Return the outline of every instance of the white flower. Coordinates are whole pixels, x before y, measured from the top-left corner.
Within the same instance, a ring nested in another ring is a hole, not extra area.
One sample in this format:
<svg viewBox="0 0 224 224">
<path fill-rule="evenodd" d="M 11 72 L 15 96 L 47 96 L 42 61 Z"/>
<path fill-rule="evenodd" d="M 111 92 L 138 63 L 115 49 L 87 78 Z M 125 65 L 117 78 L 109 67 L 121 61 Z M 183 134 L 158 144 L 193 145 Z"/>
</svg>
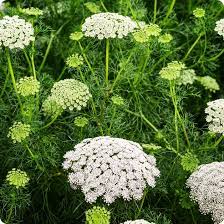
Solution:
<svg viewBox="0 0 224 224">
<path fill-rule="evenodd" d="M 63 168 L 69 171 L 68 179 L 70 184 L 73 189 L 81 188 L 81 189 L 85 196 L 85 200 L 90 203 L 96 202 L 97 198 L 102 197 L 106 203 L 110 204 L 114 202 L 116 198 L 122 198 L 129 201 L 133 199 L 138 200 L 142 198 L 144 189 L 147 183 L 150 187 L 154 187 L 156 182 L 154 178 L 159 176 L 160 172 L 156 167 L 156 159 L 152 156 L 144 153 L 141 146 L 137 143 L 123 139 L 108 137 L 97 137 L 95 138 L 85 139 L 79 144 L 75 146 L 75 150 L 67 152 L 64 156 Z"/>
<path fill-rule="evenodd" d="M 103 39 L 114 38 L 119 37 L 117 38 L 122 38 L 130 33 L 134 31 L 135 28 L 137 28 L 137 23 L 133 21 L 130 17 L 126 16 L 119 15 L 118 13 L 112 13 L 106 12 L 108 13 L 101 13 L 95 14 L 87 18 L 82 26 L 82 32 L 83 30 L 85 36 L 92 37 L 96 37 L 99 39 Z"/>
<path fill-rule="evenodd" d="M 223 183 L 224 177 L 224 162 L 213 162 L 213 163 L 201 165 L 189 178 L 186 183 L 187 187 L 191 190 L 190 192 L 191 198 L 199 204 L 199 207 L 202 214 L 211 214 L 213 221 L 217 224 L 221 222 L 224 218 L 224 181 Z"/>
<path fill-rule="evenodd" d="M 216 31 L 221 37 L 222 35 L 224 39 L 224 19 L 220 19 L 220 20 L 216 22 L 215 32 Z"/>
<path fill-rule="evenodd" d="M 6 224 L 2 222 L 0 218 L 0 224 Z"/>
<path fill-rule="evenodd" d="M 224 5 L 224 0 L 219 0 L 223 5 Z"/>
<path fill-rule="evenodd" d="M 131 221 L 130 220 L 123 223 L 124 224 L 154 224 L 156 223 L 152 223 L 151 221 L 151 223 L 145 220 L 141 219 L 137 220 Z"/>
<path fill-rule="evenodd" d="M 1 11 L 4 7 L 4 4 L 3 4 L 5 0 L 0 0 L 0 9 Z M 1 224 L 1 221 L 0 223 Z"/>
<path fill-rule="evenodd" d="M 0 21 L 0 47 L 3 46 L 11 48 L 9 49 L 13 49 L 17 48 L 22 49 L 29 45 L 31 41 L 34 41 L 34 29 L 31 23 L 27 22 L 23 19 L 21 19 L 17 16 L 11 16 L 13 17 L 5 16 Z"/>
<path fill-rule="evenodd" d="M 223 221 L 219 224 L 224 224 L 224 219 Z"/>
<path fill-rule="evenodd" d="M 207 103 L 208 107 L 205 109 L 205 113 L 207 114 L 206 120 L 209 124 L 209 126 L 208 127 L 211 132 L 217 133 L 224 134 L 224 99 L 217 99 L 219 100 L 212 101 Z"/>
</svg>

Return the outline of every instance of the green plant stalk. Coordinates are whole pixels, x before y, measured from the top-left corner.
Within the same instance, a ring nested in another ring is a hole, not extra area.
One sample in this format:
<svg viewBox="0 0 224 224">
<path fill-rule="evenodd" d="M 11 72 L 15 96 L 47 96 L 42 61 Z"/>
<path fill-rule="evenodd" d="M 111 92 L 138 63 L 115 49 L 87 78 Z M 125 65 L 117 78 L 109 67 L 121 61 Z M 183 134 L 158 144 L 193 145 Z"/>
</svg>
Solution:
<svg viewBox="0 0 224 224">
<path fill-rule="evenodd" d="M 8 47 L 6 50 L 6 54 L 8 65 L 9 73 L 10 73 L 13 86 L 15 92 L 18 100 L 19 106 L 20 104 L 21 111 L 23 114 L 23 108 L 21 100 L 17 91 L 16 83 L 13 69 L 11 61 L 10 53 Z"/>
<path fill-rule="evenodd" d="M 177 102 L 175 98 L 175 94 L 173 90 L 173 85 L 174 85 L 172 81 L 170 81 L 170 93 L 174 108 L 174 119 L 175 127 L 176 139 L 176 143 L 177 151 L 179 151 L 179 132 L 178 123 L 177 112 L 178 110 L 177 106 Z"/>
<path fill-rule="evenodd" d="M 224 139 L 224 135 L 221 135 L 219 139 L 217 140 L 213 146 L 213 147 L 217 147 L 222 141 Z"/>
<path fill-rule="evenodd" d="M 172 0 L 172 1 L 170 5 L 169 9 L 166 14 L 166 16 L 164 20 L 166 21 L 168 17 L 169 17 L 173 10 L 174 6 L 176 2 L 176 0 Z"/>
<path fill-rule="evenodd" d="M 8 82 L 9 76 L 9 72 L 5 72 L 6 74 L 5 82 L 4 83 L 3 87 L 1 91 L 0 97 L 1 99 L 6 89 L 7 84 Z"/>
<path fill-rule="evenodd" d="M 13 212 L 14 203 L 13 203 L 10 208 L 9 213 L 9 215 L 8 215 L 5 223 L 8 224 L 10 224 L 10 222 Z"/>
<path fill-rule="evenodd" d="M 109 84 L 109 55 L 110 43 L 109 39 L 106 39 L 106 53 L 105 68 L 105 83 L 107 87 Z"/>
<path fill-rule="evenodd" d="M 60 81 L 65 72 L 67 68 L 65 65 L 61 72 L 56 81 L 57 81 L 58 83 L 59 79 Z"/>
<path fill-rule="evenodd" d="M 141 202 L 140 207 L 139 206 L 138 212 L 135 216 L 135 219 L 137 219 L 140 215 L 145 201 L 147 193 L 148 193 L 148 192 L 147 188 L 144 192 Z"/>
<path fill-rule="evenodd" d="M 153 23 L 157 22 L 156 21 L 157 13 L 157 0 L 154 0 L 154 10 L 153 19 Z"/>
<path fill-rule="evenodd" d="M 224 52 L 224 47 L 218 54 L 210 58 L 209 61 L 214 61 L 220 57 Z"/>
<path fill-rule="evenodd" d="M 99 82 L 96 76 L 95 75 L 94 71 L 87 57 L 81 44 L 79 40 L 78 42 L 79 46 L 83 57 L 92 74 L 93 75 L 98 86 L 100 86 Z"/>
<path fill-rule="evenodd" d="M 27 144 L 25 144 L 25 146 L 27 149 L 31 157 L 35 162 L 39 170 L 44 171 L 44 168 L 40 165 L 35 156 Z"/>
<path fill-rule="evenodd" d="M 33 52 L 31 56 L 31 60 L 33 75 L 34 79 L 37 79 L 35 66 L 34 59 L 34 55 Z"/>
<path fill-rule="evenodd" d="M 185 56 L 184 55 L 183 61 L 185 61 L 187 59 L 191 52 L 197 44 L 201 37 L 202 37 L 202 33 L 200 33 L 198 37 L 189 49 Z"/>
<path fill-rule="evenodd" d="M 104 4 L 102 0 L 100 0 L 101 5 L 105 12 L 107 12 L 108 11 Z"/>
<path fill-rule="evenodd" d="M 110 122 L 110 125 L 107 132 L 109 136 L 111 134 L 111 130 L 113 125 L 113 121 L 116 115 L 116 109 L 114 106 L 113 110 L 112 115 Z"/>
<path fill-rule="evenodd" d="M 30 72 L 32 72 L 32 65 L 28 56 L 25 50 L 23 50 L 25 57 L 29 67 Z"/>
<path fill-rule="evenodd" d="M 47 128 L 53 124 L 57 119 L 59 115 L 58 112 L 52 119 L 51 121 L 44 126 L 39 129 L 40 130 L 46 129 Z"/>
</svg>

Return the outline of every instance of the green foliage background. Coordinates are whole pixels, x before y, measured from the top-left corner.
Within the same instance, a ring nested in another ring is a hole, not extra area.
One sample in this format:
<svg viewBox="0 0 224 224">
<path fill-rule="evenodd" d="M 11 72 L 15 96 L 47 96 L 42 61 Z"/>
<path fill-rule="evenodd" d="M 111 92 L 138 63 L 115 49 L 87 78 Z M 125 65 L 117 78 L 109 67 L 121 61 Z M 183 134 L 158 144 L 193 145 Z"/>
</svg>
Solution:
<svg viewBox="0 0 224 224">
<path fill-rule="evenodd" d="M 112 84 L 122 64 L 126 62 L 131 52 L 133 56 L 121 73 L 121 77 L 109 96 L 116 95 L 122 96 L 125 101 L 125 107 L 118 107 L 113 104 L 110 99 L 104 100 L 105 89 L 104 85 L 105 55 L 105 42 L 90 38 L 81 39 L 81 43 L 94 71 L 94 77 L 87 65 L 81 68 L 91 92 L 96 106 L 95 114 L 90 105 L 80 112 L 64 113 L 47 129 L 38 130 L 48 122 L 49 118 L 44 117 L 42 111 L 35 111 L 31 123 L 34 128 L 28 144 L 35 153 L 37 161 L 44 167 L 43 171 L 38 169 L 34 160 L 31 160 L 23 144 L 13 144 L 11 140 L 7 138 L 8 130 L 15 120 L 21 120 L 16 96 L 13 90 L 10 78 L 5 84 L 5 79 L 7 75 L 7 64 L 4 50 L 0 50 L 0 147 L 0 183 L 2 187 L 0 191 L 0 217 L 4 221 L 13 206 L 13 215 L 10 223 L 33 223 L 60 224 L 85 223 L 85 210 L 92 207 L 84 201 L 83 193 L 71 189 L 61 166 L 64 154 L 85 138 L 107 135 L 123 138 L 146 144 L 153 143 L 159 145 L 160 149 L 145 151 L 155 155 L 161 174 L 154 189 L 148 189 L 144 203 L 141 209 L 141 201 L 126 202 L 119 200 L 107 208 L 111 211 L 112 223 L 119 223 L 138 217 L 158 224 L 179 223 L 190 224 L 194 223 L 207 224 L 212 223 L 211 218 L 200 214 L 197 205 L 191 202 L 185 183 L 191 172 L 183 170 L 180 157 L 168 149 L 162 136 L 164 136 L 172 147 L 176 149 L 176 135 L 174 125 L 174 110 L 169 89 L 169 84 L 160 78 L 158 74 L 162 67 L 174 60 L 181 61 L 197 38 L 203 34 L 184 62 L 190 68 L 194 68 L 198 76 L 210 75 L 218 81 L 221 90 L 215 93 L 210 92 L 197 85 L 177 87 L 177 100 L 190 142 L 190 149 L 187 145 L 181 126 L 179 131 L 180 149 L 179 153 L 183 155 L 189 151 L 198 159 L 200 164 L 216 161 L 223 161 L 224 154 L 222 141 L 218 147 L 213 147 L 218 137 L 209 133 L 206 126 L 204 110 L 207 102 L 214 99 L 223 98 L 223 56 L 210 60 L 222 50 L 224 45 L 223 39 L 214 32 L 215 22 L 223 16 L 223 9 L 217 0 L 177 0 L 173 10 L 168 19 L 163 21 L 171 4 L 170 0 L 158 0 L 156 23 L 162 28 L 163 32 L 171 33 L 175 40 L 167 47 L 162 47 L 156 41 L 143 45 L 135 42 L 131 36 L 121 40 L 115 39 L 111 41 L 109 78 Z M 83 20 L 92 14 L 84 5 L 87 1 L 77 0 L 66 0 L 62 1 L 48 0 L 9 1 L 4 13 L 10 15 L 19 14 L 22 18 L 29 19 L 18 11 L 18 7 L 38 7 L 46 12 L 35 23 L 36 34 L 35 51 L 35 62 L 37 71 L 41 63 L 50 39 L 55 34 L 45 66 L 37 77 L 41 84 L 40 103 L 46 98 L 54 82 L 56 81 L 64 67 L 66 58 L 74 53 L 81 53 L 78 43 L 69 39 L 70 34 L 75 31 L 80 31 Z M 154 1 L 142 0 L 104 0 L 100 2 L 94 1 L 102 7 L 103 2 L 107 10 L 111 12 L 117 12 L 148 23 L 153 22 L 154 10 Z M 4 185 L 7 172 L 15 167 L 27 172 L 30 178 L 30 183 L 26 190 L 20 193 L 16 203 L 11 200 L 11 189 Z M 13 52 L 12 56 L 16 79 L 30 74 L 23 52 Z M 192 16 L 192 12 L 197 6 L 206 9 L 206 16 L 202 24 Z M 89 125 L 82 130 L 74 125 L 74 118 L 83 115 L 89 119 Z M 75 78 L 82 81 L 77 70 L 66 69 L 62 79 L 67 78 Z M 152 129 L 148 121 L 157 127 L 159 133 Z M 28 111 L 31 102 L 24 101 Z M 95 76 L 101 85 L 96 85 Z M 29 55 L 31 47 L 26 50 Z M 103 205 L 102 200 L 96 204 Z"/>
</svg>

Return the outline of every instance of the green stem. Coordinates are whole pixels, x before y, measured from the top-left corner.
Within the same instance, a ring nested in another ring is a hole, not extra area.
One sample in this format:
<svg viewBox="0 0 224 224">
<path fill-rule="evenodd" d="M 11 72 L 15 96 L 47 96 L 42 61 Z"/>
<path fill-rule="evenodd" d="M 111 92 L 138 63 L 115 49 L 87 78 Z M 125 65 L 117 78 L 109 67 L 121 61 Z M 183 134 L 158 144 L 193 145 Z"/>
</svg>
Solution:
<svg viewBox="0 0 224 224">
<path fill-rule="evenodd" d="M 153 23 L 157 22 L 156 21 L 157 13 L 157 0 L 154 0 L 154 10 Z"/>
<path fill-rule="evenodd" d="M 65 65 L 63 69 L 61 72 L 56 81 L 59 82 L 57 81 L 61 80 L 62 76 L 63 76 L 67 68 Z"/>
<path fill-rule="evenodd" d="M 28 56 L 25 50 L 23 50 L 25 57 L 29 67 L 30 72 L 32 72 L 32 65 Z"/>
<path fill-rule="evenodd" d="M 6 74 L 5 82 L 4 83 L 0 96 L 1 99 L 4 93 L 8 82 L 9 76 L 9 72 L 5 72 Z"/>
<path fill-rule="evenodd" d="M 214 147 L 216 147 L 220 144 L 224 137 L 224 135 L 221 135 L 219 139 L 217 140 L 213 146 Z"/>
<path fill-rule="evenodd" d="M 200 34 L 193 44 L 192 45 L 186 54 L 183 59 L 183 61 L 185 61 L 191 52 L 197 44 L 201 37 L 202 37 L 202 33 L 200 33 Z"/>
<path fill-rule="evenodd" d="M 34 56 L 32 52 L 31 59 L 32 68 L 34 79 L 38 78 L 36 76 L 36 72 L 34 60 Z"/>
<path fill-rule="evenodd" d="M 141 202 L 140 207 L 139 206 L 138 212 L 135 216 L 135 219 L 137 219 L 140 215 L 145 201 L 147 193 L 148 193 L 148 192 L 147 188 L 144 192 Z"/>
<path fill-rule="evenodd" d="M 106 54 L 105 69 L 105 83 L 107 87 L 109 83 L 109 52 L 110 44 L 109 39 L 106 39 Z"/>
<path fill-rule="evenodd" d="M 42 130 L 47 128 L 54 123 L 57 119 L 59 115 L 58 112 L 52 119 L 51 121 L 44 126 L 39 129 L 40 130 Z"/>
<path fill-rule="evenodd" d="M 114 106 L 112 116 L 110 120 L 110 125 L 108 131 L 107 132 L 109 136 L 111 134 L 111 130 L 114 122 L 113 121 L 115 117 L 116 113 L 116 109 Z"/>
<path fill-rule="evenodd" d="M 51 35 L 48 46 L 47 47 L 44 57 L 40 66 L 38 70 L 39 75 L 40 74 L 45 64 L 47 58 L 49 54 L 53 41 L 53 40 L 55 36 L 52 32 Z"/>
<path fill-rule="evenodd" d="M 102 0 L 100 0 L 101 5 L 105 12 L 106 11 L 107 12 L 108 11 L 104 4 Z"/>
<path fill-rule="evenodd" d="M 173 90 L 173 85 L 174 85 L 170 80 L 170 93 L 174 108 L 175 112 L 173 113 L 175 114 L 174 117 L 175 126 L 176 140 L 177 151 L 179 151 L 179 131 L 178 126 L 177 113 L 178 109 L 177 106 L 177 102 L 175 98 L 175 94 Z"/>
<path fill-rule="evenodd" d="M 22 105 L 21 100 L 17 91 L 16 83 L 13 69 L 11 61 L 11 58 L 10 53 L 8 47 L 6 50 L 6 54 L 8 65 L 9 73 L 10 73 L 13 86 L 15 92 L 18 100 L 19 106 L 20 104 L 21 111 L 23 114 L 23 109 Z"/>
<path fill-rule="evenodd" d="M 166 14 L 166 16 L 164 20 L 166 21 L 168 17 L 169 17 L 173 10 L 174 6 L 176 2 L 176 0 L 172 0 L 172 1 L 170 5 L 169 9 Z"/>
<path fill-rule="evenodd" d="M 13 211 L 14 203 L 13 203 L 10 208 L 8 217 L 7 218 L 5 223 L 8 224 L 10 224 L 10 222 L 12 215 Z"/>
<path fill-rule="evenodd" d="M 223 47 L 222 51 L 221 51 L 216 55 L 210 58 L 209 61 L 214 61 L 220 57 L 224 52 L 224 48 Z"/>
</svg>

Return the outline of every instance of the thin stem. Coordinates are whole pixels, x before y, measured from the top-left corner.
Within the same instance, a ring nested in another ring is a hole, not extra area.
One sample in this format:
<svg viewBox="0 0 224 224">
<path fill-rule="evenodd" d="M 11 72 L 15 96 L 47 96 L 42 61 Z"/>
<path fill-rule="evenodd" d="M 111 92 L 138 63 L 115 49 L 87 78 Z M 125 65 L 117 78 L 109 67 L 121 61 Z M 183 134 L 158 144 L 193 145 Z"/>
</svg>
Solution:
<svg viewBox="0 0 224 224">
<path fill-rule="evenodd" d="M 34 60 L 34 55 L 32 52 L 31 59 L 32 68 L 34 79 L 38 78 L 36 76 L 36 72 Z"/>
<path fill-rule="evenodd" d="M 224 135 L 221 135 L 219 139 L 217 140 L 213 146 L 213 147 L 217 147 L 221 142 L 224 138 Z"/>
<path fill-rule="evenodd" d="M 147 188 L 144 192 L 141 202 L 140 207 L 138 210 L 138 212 L 135 216 L 135 219 L 137 219 L 140 215 L 145 201 L 147 193 L 148 193 L 148 192 Z"/>
<path fill-rule="evenodd" d="M 32 65 L 28 56 L 25 50 L 23 50 L 25 57 L 29 67 L 30 73 L 32 70 Z"/>
<path fill-rule="evenodd" d="M 8 82 L 9 76 L 9 72 L 5 72 L 6 74 L 5 82 L 4 83 L 0 96 L 1 99 L 4 93 Z"/>
<path fill-rule="evenodd" d="M 103 9 L 107 12 L 108 11 L 104 4 L 102 0 L 100 0 L 101 5 Z"/>
<path fill-rule="evenodd" d="M 59 79 L 60 81 L 65 72 L 67 68 L 65 65 L 61 72 L 56 81 L 57 81 L 58 83 Z"/>
<path fill-rule="evenodd" d="M 183 59 L 184 62 L 190 54 L 191 52 L 197 44 L 201 37 L 202 37 L 202 33 L 200 33 L 200 34 L 193 44 L 192 45 L 188 51 Z"/>
<path fill-rule="evenodd" d="M 210 58 L 209 61 L 214 61 L 220 57 L 224 52 L 224 48 L 223 47 L 222 51 L 221 51 L 216 55 Z"/>
<path fill-rule="evenodd" d="M 46 129 L 47 128 L 54 123 L 57 119 L 59 115 L 59 113 L 57 113 L 52 119 L 51 121 L 44 126 L 39 129 L 40 130 Z"/>
<path fill-rule="evenodd" d="M 169 17 L 173 10 L 176 0 L 172 0 L 171 4 L 170 5 L 169 10 L 167 12 L 166 16 L 164 20 L 166 21 L 168 17 Z"/>
<path fill-rule="evenodd" d="M 53 40 L 55 36 L 52 32 L 51 35 L 48 46 L 47 47 L 44 57 L 40 66 L 38 70 L 39 75 L 40 74 L 44 66 L 49 53 L 53 42 Z"/>
<path fill-rule="evenodd" d="M 107 87 L 109 83 L 109 52 L 110 44 L 109 39 L 106 39 L 106 54 L 105 69 L 105 83 Z"/>
<path fill-rule="evenodd" d="M 157 22 L 156 21 L 157 13 L 157 0 L 154 0 L 154 10 L 153 23 Z"/>
<path fill-rule="evenodd" d="M 10 222 L 12 215 L 13 211 L 14 203 L 13 203 L 10 208 L 8 218 L 7 216 L 6 224 L 10 224 Z M 15 196 L 14 193 L 13 196 Z"/>
<path fill-rule="evenodd" d="M 23 108 L 22 105 L 21 100 L 17 91 L 16 83 L 13 69 L 11 61 L 11 57 L 10 54 L 9 49 L 6 49 L 6 54 L 8 65 L 9 73 L 10 73 L 13 86 L 15 92 L 18 100 L 19 106 L 20 104 L 21 112 L 23 112 Z"/>
</svg>

